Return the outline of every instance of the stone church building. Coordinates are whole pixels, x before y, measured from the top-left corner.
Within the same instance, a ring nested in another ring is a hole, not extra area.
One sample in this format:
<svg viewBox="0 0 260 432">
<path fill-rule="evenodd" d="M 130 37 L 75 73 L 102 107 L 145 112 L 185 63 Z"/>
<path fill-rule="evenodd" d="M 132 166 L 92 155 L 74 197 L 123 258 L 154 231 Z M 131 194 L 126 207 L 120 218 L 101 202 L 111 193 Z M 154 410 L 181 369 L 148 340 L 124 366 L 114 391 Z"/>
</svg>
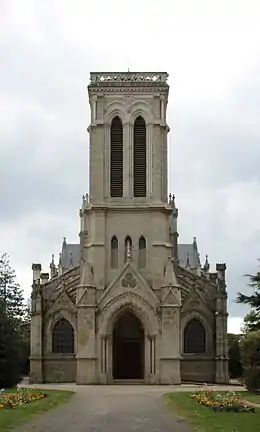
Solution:
<svg viewBox="0 0 260 432">
<path fill-rule="evenodd" d="M 166 73 L 91 73 L 88 89 L 91 114 L 91 122 L 88 129 L 90 166 L 89 195 L 84 196 L 79 214 L 80 220 L 79 244 L 70 244 L 64 239 L 58 265 L 51 258 L 50 273 L 42 273 L 40 264 L 33 264 L 30 376 L 31 383 L 54 382 L 75 382 L 79 384 L 107 384 L 121 382 L 142 382 L 148 384 L 178 384 L 183 381 L 228 383 L 227 298 L 225 279 L 226 264 L 216 264 L 216 272 L 210 272 L 208 260 L 201 266 L 196 237 L 191 244 L 178 244 L 177 213 L 174 195 L 168 195 L 167 154 L 167 137 L 169 130 L 166 119 L 169 86 Z"/>
</svg>

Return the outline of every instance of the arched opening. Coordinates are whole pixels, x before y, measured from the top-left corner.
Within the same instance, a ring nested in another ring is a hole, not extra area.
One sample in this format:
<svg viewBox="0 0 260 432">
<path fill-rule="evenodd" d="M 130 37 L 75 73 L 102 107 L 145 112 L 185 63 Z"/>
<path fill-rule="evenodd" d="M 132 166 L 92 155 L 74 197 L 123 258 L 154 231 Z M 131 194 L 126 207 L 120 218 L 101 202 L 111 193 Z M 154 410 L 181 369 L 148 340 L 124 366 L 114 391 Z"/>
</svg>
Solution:
<svg viewBox="0 0 260 432">
<path fill-rule="evenodd" d="M 134 123 L 134 140 L 133 169 L 134 173 L 133 180 L 134 197 L 146 197 L 146 176 L 147 178 L 146 171 L 147 171 L 146 164 L 146 126 L 145 121 L 142 116 L 138 116 Z"/>
<path fill-rule="evenodd" d="M 146 241 L 144 237 L 142 235 L 139 240 L 139 254 L 138 258 L 139 264 L 139 268 L 145 268 L 146 266 Z"/>
<path fill-rule="evenodd" d="M 116 236 L 113 236 L 111 240 L 111 268 L 118 268 L 118 240 Z"/>
<path fill-rule="evenodd" d="M 128 255 L 129 257 L 130 258 L 131 258 L 132 252 L 132 240 L 130 236 L 127 236 L 125 239 L 125 244 L 124 259 L 125 263 L 126 262 Z"/>
<path fill-rule="evenodd" d="M 110 193 L 111 197 L 123 197 L 123 127 L 121 119 L 117 116 L 113 118 L 111 125 L 110 138 Z"/>
<path fill-rule="evenodd" d="M 186 326 L 184 332 L 184 353 L 191 354 L 202 354 L 206 352 L 206 333 L 204 327 L 200 321 L 199 319 L 193 318 Z"/>
<path fill-rule="evenodd" d="M 69 321 L 64 318 L 61 318 L 54 326 L 52 333 L 52 352 L 55 353 L 65 353 L 69 354 L 74 353 L 74 331 L 72 326 L 69 322 Z"/>
<path fill-rule="evenodd" d="M 118 319 L 114 327 L 113 334 L 113 379 L 144 379 L 144 331 L 143 326 L 139 319 L 131 312 L 127 311 L 122 314 Z"/>
</svg>

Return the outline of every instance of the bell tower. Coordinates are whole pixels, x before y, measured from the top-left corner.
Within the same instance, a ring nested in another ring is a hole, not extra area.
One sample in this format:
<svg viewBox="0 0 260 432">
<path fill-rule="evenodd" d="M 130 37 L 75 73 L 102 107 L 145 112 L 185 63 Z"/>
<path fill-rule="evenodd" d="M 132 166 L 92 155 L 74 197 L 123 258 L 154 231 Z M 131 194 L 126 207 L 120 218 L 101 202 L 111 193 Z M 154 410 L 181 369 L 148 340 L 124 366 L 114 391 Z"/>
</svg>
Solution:
<svg viewBox="0 0 260 432">
<path fill-rule="evenodd" d="M 90 140 L 90 195 L 92 202 L 119 202 L 118 197 L 122 203 L 130 200 L 134 202 L 167 202 L 167 137 L 168 127 L 166 123 L 166 111 L 168 95 L 167 73 L 128 73 L 91 73 L 91 81 L 88 88 L 91 111 L 91 124 L 89 128 Z"/>
<path fill-rule="evenodd" d="M 167 81 L 168 74 L 164 72 L 157 73 L 111 72 L 107 73 L 91 73 L 88 90 L 91 113 L 91 123 L 88 128 L 90 145 L 90 191 L 88 199 L 84 201 L 81 213 L 81 228 L 88 231 L 87 247 L 88 253 L 87 259 L 92 263 L 95 275 L 99 275 L 97 283 L 101 289 L 110 283 L 124 264 L 126 255 L 126 248 L 131 246 L 131 259 L 147 279 L 154 283 L 163 277 L 163 268 L 172 248 L 172 244 L 169 239 L 169 219 L 172 214 L 172 204 L 168 202 L 167 181 L 167 134 L 169 129 L 166 122 L 166 112 L 169 88 Z"/>
</svg>

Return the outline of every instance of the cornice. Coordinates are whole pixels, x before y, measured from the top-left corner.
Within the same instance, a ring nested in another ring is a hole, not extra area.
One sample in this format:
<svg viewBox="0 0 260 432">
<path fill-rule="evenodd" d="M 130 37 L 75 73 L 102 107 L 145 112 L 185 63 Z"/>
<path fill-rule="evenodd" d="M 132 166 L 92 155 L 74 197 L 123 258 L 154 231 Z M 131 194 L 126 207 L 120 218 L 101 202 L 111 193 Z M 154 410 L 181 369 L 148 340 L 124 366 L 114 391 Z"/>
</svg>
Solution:
<svg viewBox="0 0 260 432">
<path fill-rule="evenodd" d="M 104 88 L 104 86 L 100 87 L 96 86 L 89 86 L 88 89 L 89 93 L 93 94 L 94 93 L 122 93 L 130 90 L 132 94 L 133 93 L 155 93 L 155 94 L 159 92 L 168 94 L 169 88 L 168 86 L 153 87 L 149 86 L 145 87 L 144 85 L 140 86 L 137 85 L 133 86 L 133 83 L 119 83 L 119 84 L 111 86 L 106 85 Z"/>
</svg>

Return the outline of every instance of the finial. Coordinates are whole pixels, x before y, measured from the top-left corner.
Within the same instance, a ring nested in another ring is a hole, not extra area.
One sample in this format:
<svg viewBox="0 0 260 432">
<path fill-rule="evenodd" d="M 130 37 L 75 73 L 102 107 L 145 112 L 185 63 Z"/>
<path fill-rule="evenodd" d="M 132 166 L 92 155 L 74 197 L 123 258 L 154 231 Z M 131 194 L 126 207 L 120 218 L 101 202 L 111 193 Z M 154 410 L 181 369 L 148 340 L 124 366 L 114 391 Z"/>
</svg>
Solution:
<svg viewBox="0 0 260 432">
<path fill-rule="evenodd" d="M 63 247 L 67 246 L 66 245 L 66 237 L 63 237 Z"/>
<path fill-rule="evenodd" d="M 189 252 L 187 252 L 186 263 L 186 268 L 188 268 L 189 270 L 190 266 L 190 261 Z"/>
<path fill-rule="evenodd" d="M 169 193 L 169 205 L 171 205 L 172 201 L 172 195 L 173 194 Z"/>
<path fill-rule="evenodd" d="M 59 253 L 59 265 L 61 265 L 61 253 Z"/>
<path fill-rule="evenodd" d="M 54 266 L 54 254 L 52 254 L 52 261 L 51 261 Z"/>
<path fill-rule="evenodd" d="M 206 255 L 206 257 L 204 267 L 204 271 L 208 272 L 210 267 L 208 260 L 208 255 Z"/>
<path fill-rule="evenodd" d="M 72 251 L 70 254 L 69 266 L 72 267 L 73 267 L 73 260 Z"/>
</svg>

